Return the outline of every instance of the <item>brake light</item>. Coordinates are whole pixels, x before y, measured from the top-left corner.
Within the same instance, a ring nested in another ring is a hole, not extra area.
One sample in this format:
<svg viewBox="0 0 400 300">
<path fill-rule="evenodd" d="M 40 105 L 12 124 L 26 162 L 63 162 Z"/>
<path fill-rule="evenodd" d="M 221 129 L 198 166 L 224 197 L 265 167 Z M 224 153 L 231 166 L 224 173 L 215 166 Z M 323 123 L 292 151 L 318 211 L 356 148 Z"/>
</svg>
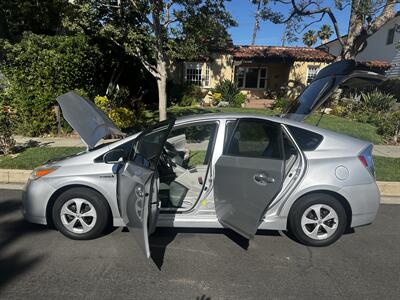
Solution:
<svg viewBox="0 0 400 300">
<path fill-rule="evenodd" d="M 364 167 L 368 167 L 368 164 L 366 159 L 363 155 L 359 155 L 358 157 L 361 162 L 364 166 Z"/>
<path fill-rule="evenodd" d="M 363 166 L 366 167 L 371 174 L 371 175 L 375 177 L 374 162 L 373 164 L 372 150 L 373 146 L 371 145 L 364 150 L 360 153 L 358 157 Z"/>
</svg>

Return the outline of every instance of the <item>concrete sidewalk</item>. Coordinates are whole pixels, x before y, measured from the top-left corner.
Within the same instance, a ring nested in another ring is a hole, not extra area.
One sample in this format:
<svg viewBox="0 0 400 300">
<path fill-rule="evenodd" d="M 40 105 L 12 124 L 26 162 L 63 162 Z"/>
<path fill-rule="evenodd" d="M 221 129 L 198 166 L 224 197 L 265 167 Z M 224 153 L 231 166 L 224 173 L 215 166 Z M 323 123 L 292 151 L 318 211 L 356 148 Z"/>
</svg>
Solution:
<svg viewBox="0 0 400 300">
<path fill-rule="evenodd" d="M 373 155 L 387 157 L 396 158 L 400 158 L 400 146 L 386 145 L 374 145 L 373 151 Z"/>
</svg>

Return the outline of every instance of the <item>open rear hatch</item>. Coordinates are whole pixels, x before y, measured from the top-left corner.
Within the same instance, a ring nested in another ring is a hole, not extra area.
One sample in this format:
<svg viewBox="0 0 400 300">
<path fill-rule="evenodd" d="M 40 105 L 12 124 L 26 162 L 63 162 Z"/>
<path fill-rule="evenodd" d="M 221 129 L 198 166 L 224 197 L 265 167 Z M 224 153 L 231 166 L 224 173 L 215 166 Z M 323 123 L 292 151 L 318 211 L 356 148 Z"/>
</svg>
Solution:
<svg viewBox="0 0 400 300">
<path fill-rule="evenodd" d="M 89 148 L 94 148 L 97 143 L 102 139 L 107 137 L 114 136 L 122 137 L 126 135 L 109 119 L 107 115 L 92 102 L 71 91 L 58 97 L 57 100 L 61 108 L 64 119 L 68 122 L 75 131 L 79 134 L 81 138 Z"/>
<path fill-rule="evenodd" d="M 339 88 L 358 88 L 378 84 L 387 79 L 386 77 L 380 74 L 366 70 L 363 66 L 353 60 L 345 60 L 337 62 L 331 64 L 321 70 L 316 77 L 302 92 L 298 97 L 287 109 L 284 113 L 283 117 L 298 121 L 302 121 L 308 116 L 324 104 L 330 99 L 332 94 Z"/>
</svg>

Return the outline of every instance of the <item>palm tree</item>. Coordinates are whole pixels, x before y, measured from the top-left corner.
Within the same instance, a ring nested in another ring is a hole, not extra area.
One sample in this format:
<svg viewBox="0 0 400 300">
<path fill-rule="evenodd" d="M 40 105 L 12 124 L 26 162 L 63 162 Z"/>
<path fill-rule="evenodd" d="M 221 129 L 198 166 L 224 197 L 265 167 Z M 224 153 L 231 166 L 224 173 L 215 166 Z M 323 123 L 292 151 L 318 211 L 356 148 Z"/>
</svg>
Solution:
<svg viewBox="0 0 400 300">
<path fill-rule="evenodd" d="M 317 40 L 317 36 L 315 31 L 313 30 L 308 30 L 303 36 L 303 42 L 307 47 L 311 47 L 315 44 Z"/>
<path fill-rule="evenodd" d="M 331 28 L 328 24 L 324 24 L 317 33 L 317 34 L 320 39 L 322 44 L 325 44 L 329 39 L 333 33 L 332 29 Z"/>
<path fill-rule="evenodd" d="M 251 3 L 257 6 L 255 17 L 255 22 L 253 28 L 252 36 L 252 40 L 251 45 L 255 45 L 256 37 L 257 33 L 260 28 L 260 20 L 264 18 L 265 18 L 267 7 L 269 0 L 251 0 Z"/>
</svg>

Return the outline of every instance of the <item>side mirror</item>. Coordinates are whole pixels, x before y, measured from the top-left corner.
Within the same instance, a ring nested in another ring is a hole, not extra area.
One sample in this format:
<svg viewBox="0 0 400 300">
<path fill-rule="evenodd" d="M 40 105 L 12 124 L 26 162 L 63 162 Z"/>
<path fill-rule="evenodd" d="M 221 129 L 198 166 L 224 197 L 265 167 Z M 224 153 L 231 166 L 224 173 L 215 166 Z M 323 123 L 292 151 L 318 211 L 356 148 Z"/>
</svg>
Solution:
<svg viewBox="0 0 400 300">
<path fill-rule="evenodd" d="M 113 149 L 115 150 L 111 150 L 104 155 L 103 158 L 104 163 L 109 164 L 117 164 L 124 163 L 127 157 L 126 153 L 127 152 L 122 149 Z"/>
</svg>

